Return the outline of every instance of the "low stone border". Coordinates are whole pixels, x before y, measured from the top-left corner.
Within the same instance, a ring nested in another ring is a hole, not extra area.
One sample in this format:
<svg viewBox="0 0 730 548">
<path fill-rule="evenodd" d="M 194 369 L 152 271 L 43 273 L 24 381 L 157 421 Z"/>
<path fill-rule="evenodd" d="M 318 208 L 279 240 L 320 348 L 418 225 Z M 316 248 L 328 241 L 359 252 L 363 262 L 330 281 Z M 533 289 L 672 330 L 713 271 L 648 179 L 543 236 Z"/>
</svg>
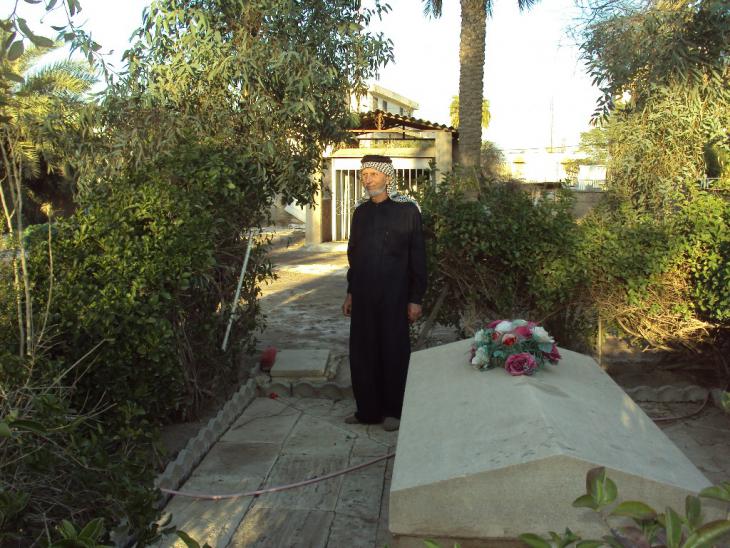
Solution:
<svg viewBox="0 0 730 548">
<path fill-rule="evenodd" d="M 201 428 L 197 435 L 189 440 L 184 448 L 179 452 L 174 461 L 169 462 L 164 472 L 155 479 L 155 487 L 163 487 L 174 490 L 180 487 L 211 448 L 240 415 L 256 396 L 256 384 L 252 378 L 242 387 L 224 404 L 215 417 L 211 418 L 205 426 Z M 160 504 L 164 505 L 173 496 L 164 493 Z"/>
<path fill-rule="evenodd" d="M 707 398 L 710 391 L 709 389 L 696 385 L 677 386 L 669 385 L 658 387 L 640 386 L 629 388 L 624 388 L 625 392 L 635 401 L 659 402 L 696 402 L 703 401 Z"/>
<path fill-rule="evenodd" d="M 213 445 L 243 412 L 256 396 L 256 382 L 251 378 L 245 385 L 241 386 L 237 392 L 227 401 L 219 411 L 193 438 L 189 439 L 185 447 L 179 452 L 174 460 L 168 463 L 164 471 L 155 479 L 154 484 L 156 488 L 178 489 L 188 478 L 194 469 L 205 456 Z M 110 537 L 116 548 L 125 548 L 135 544 L 135 538 L 128 535 L 124 526 L 112 530 Z M 162 509 L 173 496 L 163 492 L 158 503 Z"/>
<path fill-rule="evenodd" d="M 290 382 L 277 380 L 260 384 L 258 388 L 260 394 L 264 396 L 270 396 L 273 394 L 290 397 L 311 398 L 319 398 L 335 400 L 339 400 L 353 397 L 352 386 L 343 384 L 332 381 L 300 381 Z"/>
</svg>

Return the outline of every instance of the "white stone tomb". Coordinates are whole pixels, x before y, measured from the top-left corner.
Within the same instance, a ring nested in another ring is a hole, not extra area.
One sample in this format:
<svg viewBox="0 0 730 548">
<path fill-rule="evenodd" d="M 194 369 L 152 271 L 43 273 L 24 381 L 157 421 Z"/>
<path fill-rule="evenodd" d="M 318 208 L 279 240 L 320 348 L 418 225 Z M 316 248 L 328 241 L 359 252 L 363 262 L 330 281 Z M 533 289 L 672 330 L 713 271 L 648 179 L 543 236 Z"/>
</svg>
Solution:
<svg viewBox="0 0 730 548">
<path fill-rule="evenodd" d="M 683 514 L 685 497 L 709 485 L 708 481 L 654 423 L 590 357 L 561 349 L 563 358 L 557 366 L 547 366 L 532 377 L 513 377 L 499 369 L 480 372 L 469 366 L 470 339 L 414 353 L 411 359 L 390 493 L 389 526 L 397 545 L 407 546 L 409 538 L 476 539 L 513 539 L 525 532 L 544 534 L 551 530 L 562 532 L 567 527 L 587 538 L 600 538 L 606 531 L 591 510 L 571 507 L 572 501 L 585 492 L 585 475 L 589 469 L 603 465 L 618 487 L 619 500 L 642 500 L 662 512 L 668 504 Z"/>
</svg>

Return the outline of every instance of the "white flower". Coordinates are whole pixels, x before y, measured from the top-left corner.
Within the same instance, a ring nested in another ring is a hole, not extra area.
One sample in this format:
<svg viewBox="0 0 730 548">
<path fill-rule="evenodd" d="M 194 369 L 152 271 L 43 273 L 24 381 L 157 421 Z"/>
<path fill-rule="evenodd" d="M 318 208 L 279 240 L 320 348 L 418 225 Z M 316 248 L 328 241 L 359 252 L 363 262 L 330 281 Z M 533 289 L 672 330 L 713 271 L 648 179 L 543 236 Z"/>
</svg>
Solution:
<svg viewBox="0 0 730 548">
<path fill-rule="evenodd" d="M 486 352 L 484 348 L 480 346 L 477 350 L 471 362 L 472 365 L 479 366 L 486 364 L 488 361 L 488 357 Z"/>
<path fill-rule="evenodd" d="M 554 340 L 543 327 L 539 326 L 534 326 L 532 330 L 533 339 L 540 343 L 553 343 Z"/>
<path fill-rule="evenodd" d="M 512 320 L 512 323 L 513 327 L 525 326 L 529 323 L 525 320 L 521 319 L 514 319 L 516 320 Z"/>
<path fill-rule="evenodd" d="M 508 332 L 512 330 L 513 326 L 512 322 L 508 321 L 501 321 L 495 328 L 495 330 L 501 332 L 499 333 L 504 333 Z"/>
<path fill-rule="evenodd" d="M 481 329 L 476 332 L 475 337 L 475 343 L 480 344 L 485 342 L 489 339 L 488 338 L 484 330 L 482 329 Z"/>
</svg>

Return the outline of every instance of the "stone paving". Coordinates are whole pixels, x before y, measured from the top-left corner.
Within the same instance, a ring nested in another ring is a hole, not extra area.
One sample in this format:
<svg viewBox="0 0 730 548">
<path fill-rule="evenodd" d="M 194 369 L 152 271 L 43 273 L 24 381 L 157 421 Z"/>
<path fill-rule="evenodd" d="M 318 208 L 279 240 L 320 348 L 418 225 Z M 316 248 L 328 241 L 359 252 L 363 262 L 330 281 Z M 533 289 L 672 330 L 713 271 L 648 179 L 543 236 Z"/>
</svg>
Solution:
<svg viewBox="0 0 730 548">
<path fill-rule="evenodd" d="M 186 492 L 213 494 L 230 494 L 292 483 L 340 470 L 384 456 L 394 451 L 397 433 L 384 432 L 380 426 L 346 425 L 342 419 L 354 411 L 354 402 L 350 400 L 299 399 L 295 398 L 256 398 L 207 455 L 180 490 Z M 383 546 L 389 542 L 387 526 L 387 500 L 393 460 L 386 459 L 360 470 L 307 486 L 280 492 L 222 501 L 211 501 L 177 496 L 172 498 L 165 510 L 172 515 L 172 522 L 195 539 L 215 547 L 362 547 Z M 184 546 L 183 541 L 168 541 L 161 546 Z"/>
<path fill-rule="evenodd" d="M 343 419 L 355 410 L 352 399 L 276 398 L 258 397 L 250 405 L 209 452 L 180 490 L 214 494 L 243 492 L 304 480 L 380 457 L 394 451 L 398 433 L 385 433 L 380 426 L 345 425 Z M 389 484 L 394 459 L 389 459 L 355 472 L 294 490 L 216 502 L 173 496 L 165 510 L 173 514 L 173 522 L 194 538 L 215 547 L 382 547 L 390 542 L 387 525 Z M 296 241 L 293 247 L 280 246 L 275 254 L 280 279 L 263 290 L 262 307 L 269 315 L 269 326 L 263 334 L 260 349 L 272 344 L 280 348 L 327 348 L 345 365 L 348 324 L 339 311 L 343 296 L 346 261 L 341 245 L 309 249 Z M 730 417 L 710 404 L 700 413 L 685 420 L 658 422 L 665 433 L 713 483 L 730 480 Z M 660 419 L 691 414 L 698 409 L 698 403 L 663 403 L 639 402 L 649 415 Z M 174 546 L 185 546 L 180 540 Z"/>
<path fill-rule="evenodd" d="M 384 432 L 380 426 L 346 425 L 342 420 L 354 410 L 353 400 L 281 398 L 256 398 L 207 455 L 180 490 L 186 492 L 213 494 L 228 494 L 293 483 L 353 466 L 396 451 L 397 433 Z M 165 509 L 173 515 L 173 523 L 199 541 L 218 547 L 315 547 L 319 548 L 382 547 L 391 542 L 387 524 L 389 487 L 394 459 L 388 459 L 354 472 L 307 486 L 281 492 L 223 501 L 209 501 L 175 496 Z M 713 483 L 730 480 L 730 417 L 715 407 L 708 407 L 694 418 L 660 425 L 668 436 Z M 642 407 L 653 416 L 687 414 L 696 409 L 697 404 L 647 404 Z M 168 542 L 162 546 L 184 546 L 183 541 Z"/>
</svg>

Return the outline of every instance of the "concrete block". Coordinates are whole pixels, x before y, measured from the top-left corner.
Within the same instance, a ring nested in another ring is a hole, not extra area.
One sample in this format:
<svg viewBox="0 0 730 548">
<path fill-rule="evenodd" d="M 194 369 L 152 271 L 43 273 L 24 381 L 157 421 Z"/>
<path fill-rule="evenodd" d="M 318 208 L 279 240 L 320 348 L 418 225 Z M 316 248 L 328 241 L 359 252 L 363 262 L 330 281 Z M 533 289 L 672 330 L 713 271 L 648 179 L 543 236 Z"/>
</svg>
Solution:
<svg viewBox="0 0 730 548">
<path fill-rule="evenodd" d="M 270 373 L 272 377 L 285 377 L 289 378 L 312 377 L 325 377 L 327 364 L 329 360 L 330 351 L 319 349 L 298 349 L 286 350 L 287 349 L 278 351 L 275 363 Z"/>
<path fill-rule="evenodd" d="M 599 537 L 606 531 L 592 512 L 571 507 L 571 502 L 585 491 L 585 472 L 600 465 L 617 482 L 620 500 L 642 500 L 660 510 L 669 505 L 682 510 L 686 494 L 695 493 L 710 484 L 706 478 L 609 376 L 590 357 L 561 349 L 563 358 L 558 366 L 546 368 L 531 377 L 513 377 L 500 370 L 478 372 L 469 366 L 470 339 L 414 353 L 411 359 L 390 495 L 390 530 L 394 535 L 457 538 L 512 539 L 524 532 L 545 533 L 567 527 L 586 537 Z"/>
</svg>

